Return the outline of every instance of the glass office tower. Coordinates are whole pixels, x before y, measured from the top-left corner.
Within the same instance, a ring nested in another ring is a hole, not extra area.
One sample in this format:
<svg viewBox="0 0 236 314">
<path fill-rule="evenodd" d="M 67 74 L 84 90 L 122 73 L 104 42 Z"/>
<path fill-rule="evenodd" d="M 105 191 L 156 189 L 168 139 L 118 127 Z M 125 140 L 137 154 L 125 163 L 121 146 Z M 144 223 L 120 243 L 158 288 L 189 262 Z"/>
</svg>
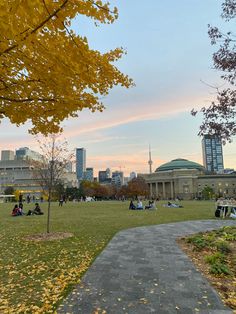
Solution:
<svg viewBox="0 0 236 314">
<path fill-rule="evenodd" d="M 223 158 L 223 152 L 221 139 L 218 136 L 214 135 L 204 135 L 203 139 L 202 140 L 203 162 L 204 165 L 208 172 L 215 173 L 222 173 L 224 169 Z"/>
<path fill-rule="evenodd" d="M 86 150 L 83 148 L 77 148 L 76 151 L 76 173 L 78 181 L 80 181 L 84 179 L 84 175 L 86 170 Z"/>
</svg>

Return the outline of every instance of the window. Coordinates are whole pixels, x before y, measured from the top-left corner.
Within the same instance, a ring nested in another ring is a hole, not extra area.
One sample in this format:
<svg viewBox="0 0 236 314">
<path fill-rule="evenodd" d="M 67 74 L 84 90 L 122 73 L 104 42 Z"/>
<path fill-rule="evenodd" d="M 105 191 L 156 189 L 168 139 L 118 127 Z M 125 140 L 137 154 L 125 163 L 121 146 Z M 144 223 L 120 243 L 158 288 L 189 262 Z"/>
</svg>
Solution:
<svg viewBox="0 0 236 314">
<path fill-rule="evenodd" d="M 189 193 L 189 186 L 188 185 L 184 185 L 183 188 L 183 192 L 185 193 Z"/>
</svg>

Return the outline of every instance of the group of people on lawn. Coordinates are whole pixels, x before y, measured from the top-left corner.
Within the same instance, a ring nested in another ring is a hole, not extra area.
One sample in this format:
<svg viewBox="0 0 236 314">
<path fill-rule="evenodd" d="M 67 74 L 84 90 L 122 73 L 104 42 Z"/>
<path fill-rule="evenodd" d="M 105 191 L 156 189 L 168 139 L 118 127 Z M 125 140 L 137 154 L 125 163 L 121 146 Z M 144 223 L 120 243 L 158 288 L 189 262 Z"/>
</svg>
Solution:
<svg viewBox="0 0 236 314">
<path fill-rule="evenodd" d="M 222 197 L 218 199 L 217 198 L 216 204 L 215 217 L 218 218 L 224 218 L 228 217 L 231 218 L 236 219 L 236 200 L 232 198 L 230 199 L 226 199 Z"/>
<path fill-rule="evenodd" d="M 132 200 L 131 201 L 129 207 L 130 210 L 135 210 L 152 209 L 157 209 L 156 206 L 155 202 L 154 200 L 150 200 L 148 203 L 148 205 L 144 206 L 143 205 L 141 200 L 138 200 L 136 206 Z M 183 206 L 179 204 L 173 203 L 172 204 L 169 200 L 168 203 L 163 205 L 163 207 L 178 208 L 182 208 Z"/>
<path fill-rule="evenodd" d="M 41 209 L 38 203 L 35 203 L 35 205 L 34 209 L 30 210 L 29 209 L 27 213 L 24 213 L 23 210 L 23 204 L 21 201 L 18 206 L 18 204 L 15 204 L 13 208 L 12 213 L 11 215 L 14 216 L 20 216 L 24 215 L 28 216 L 33 215 L 42 215 L 44 214 Z"/>
<path fill-rule="evenodd" d="M 138 200 L 136 205 L 134 204 L 132 200 L 131 201 L 129 207 L 130 210 L 136 210 L 151 209 L 156 209 L 155 201 L 149 201 L 148 205 L 144 206 L 143 205 L 141 200 Z"/>
</svg>

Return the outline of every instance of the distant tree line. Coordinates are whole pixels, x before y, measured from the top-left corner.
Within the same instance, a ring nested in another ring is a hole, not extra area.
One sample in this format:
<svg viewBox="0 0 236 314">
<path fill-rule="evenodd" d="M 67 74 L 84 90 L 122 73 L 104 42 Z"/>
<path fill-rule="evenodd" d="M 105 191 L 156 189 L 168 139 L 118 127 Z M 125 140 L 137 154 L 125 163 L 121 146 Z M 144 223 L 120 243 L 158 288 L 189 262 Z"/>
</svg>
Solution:
<svg viewBox="0 0 236 314">
<path fill-rule="evenodd" d="M 148 186 L 144 179 L 140 177 L 130 180 L 127 185 L 124 185 L 119 188 L 113 185 L 103 185 L 98 182 L 82 181 L 79 188 L 75 187 L 69 187 L 65 188 L 63 182 L 59 181 L 55 184 L 51 198 L 52 201 L 58 201 L 63 194 L 69 200 L 79 200 L 86 197 L 93 197 L 97 200 L 121 199 L 123 198 L 136 199 L 140 196 L 147 197 L 149 196 L 149 191 Z M 7 187 L 4 192 L 6 194 L 17 194 L 14 187 Z"/>
<path fill-rule="evenodd" d="M 147 197 L 149 195 L 149 191 L 148 186 L 144 179 L 139 177 L 133 179 L 126 185 L 124 185 L 118 188 L 113 185 L 103 185 L 98 182 L 82 181 L 79 188 L 66 188 L 63 192 L 69 200 L 85 198 L 86 197 L 93 197 L 99 200 L 110 199 L 114 199 L 131 198 L 135 199 L 139 196 Z"/>
</svg>

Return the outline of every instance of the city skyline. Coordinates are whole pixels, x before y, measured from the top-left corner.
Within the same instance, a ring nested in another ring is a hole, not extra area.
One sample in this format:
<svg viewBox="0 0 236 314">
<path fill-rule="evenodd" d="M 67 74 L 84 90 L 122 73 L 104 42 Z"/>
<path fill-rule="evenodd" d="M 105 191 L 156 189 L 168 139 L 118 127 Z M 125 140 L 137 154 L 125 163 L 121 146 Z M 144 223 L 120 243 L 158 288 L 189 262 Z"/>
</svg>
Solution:
<svg viewBox="0 0 236 314">
<path fill-rule="evenodd" d="M 221 2 L 207 0 L 203 2 L 184 0 L 177 4 L 155 0 L 151 0 L 144 5 L 133 0 L 127 1 L 122 0 L 117 3 L 111 0 L 111 4 L 117 5 L 119 10 L 119 19 L 112 25 L 104 25 L 97 27 L 85 18 L 80 18 L 71 26 L 87 37 L 91 47 L 103 51 L 122 46 L 127 49 L 127 53 L 117 65 L 123 72 L 129 75 L 134 79 L 136 86 L 128 90 L 116 87 L 103 101 L 107 108 L 104 112 L 91 113 L 86 110 L 80 113 L 78 119 L 71 119 L 63 123 L 64 129 L 64 136 L 70 144 L 70 149 L 73 150 L 77 147 L 85 147 L 87 151 L 87 165 L 94 168 L 95 173 L 108 167 L 117 170 L 121 170 L 126 174 L 135 171 L 141 173 L 148 173 L 149 143 L 152 149 L 152 171 L 165 162 L 178 158 L 185 158 L 203 164 L 201 148 L 201 138 L 197 136 L 198 128 L 201 122 L 201 117 L 194 118 L 190 114 L 191 108 L 199 108 L 210 103 L 215 97 L 214 90 L 208 85 L 221 86 L 220 73 L 212 69 L 212 54 L 216 47 L 212 47 L 207 32 L 207 24 L 226 27 L 220 17 L 221 10 L 220 6 Z M 34 137 L 27 134 L 28 125 L 17 128 L 4 119 L 0 127 L 0 150 L 14 149 L 16 147 L 27 146 L 36 151 L 38 145 Z M 236 142 L 223 146 L 225 168 L 235 168 Z M 139 21 L 145 20 L 145 28 Z"/>
<path fill-rule="evenodd" d="M 87 160 L 86 148 L 75 148 L 75 157 L 74 161 L 70 161 L 71 165 L 68 164 L 71 170 L 69 171 L 76 173 L 78 181 L 84 180 L 83 179 L 92 181 L 92 178 L 97 178 L 99 181 L 99 172 L 105 173 L 109 170 L 111 173 L 120 172 L 127 178 L 132 177 L 133 173 L 138 174 L 135 168 L 128 171 L 125 171 L 126 166 L 110 167 L 110 165 L 105 165 L 105 168 L 97 168 L 95 172 L 93 167 L 89 166 L 89 167 L 86 166 Z M 19 159 L 16 153 L 22 150 L 30 152 L 32 156 L 41 156 L 39 152 L 31 150 L 32 149 L 28 147 L 18 148 L 17 147 L 10 150 L 1 150 L 1 161 L 8 160 L 15 160 Z M 202 140 L 202 151 L 203 161 L 198 163 L 204 167 L 205 167 L 206 171 L 215 172 L 219 171 L 219 173 L 222 173 L 224 169 L 227 170 L 233 170 L 229 167 L 223 167 L 223 162 L 220 169 L 210 169 L 206 163 L 206 157 L 205 152 L 206 148 L 203 144 L 203 138 Z M 150 162 L 152 166 L 151 149 L 149 144 L 148 151 L 148 155 L 149 159 L 147 161 L 148 167 L 147 171 L 139 172 L 139 174 L 150 174 L 156 170 L 156 168 L 151 171 Z M 222 145 L 217 138 L 218 142 L 217 146 L 218 145 L 221 149 L 220 154 L 223 161 L 222 149 Z M 175 158 L 167 162 L 173 161 L 180 158 Z M 158 166 L 162 166 L 166 163 L 164 162 Z M 213 136 L 205 136 L 211 138 L 215 136 Z M 209 153 L 212 154 L 212 152 Z"/>
</svg>

